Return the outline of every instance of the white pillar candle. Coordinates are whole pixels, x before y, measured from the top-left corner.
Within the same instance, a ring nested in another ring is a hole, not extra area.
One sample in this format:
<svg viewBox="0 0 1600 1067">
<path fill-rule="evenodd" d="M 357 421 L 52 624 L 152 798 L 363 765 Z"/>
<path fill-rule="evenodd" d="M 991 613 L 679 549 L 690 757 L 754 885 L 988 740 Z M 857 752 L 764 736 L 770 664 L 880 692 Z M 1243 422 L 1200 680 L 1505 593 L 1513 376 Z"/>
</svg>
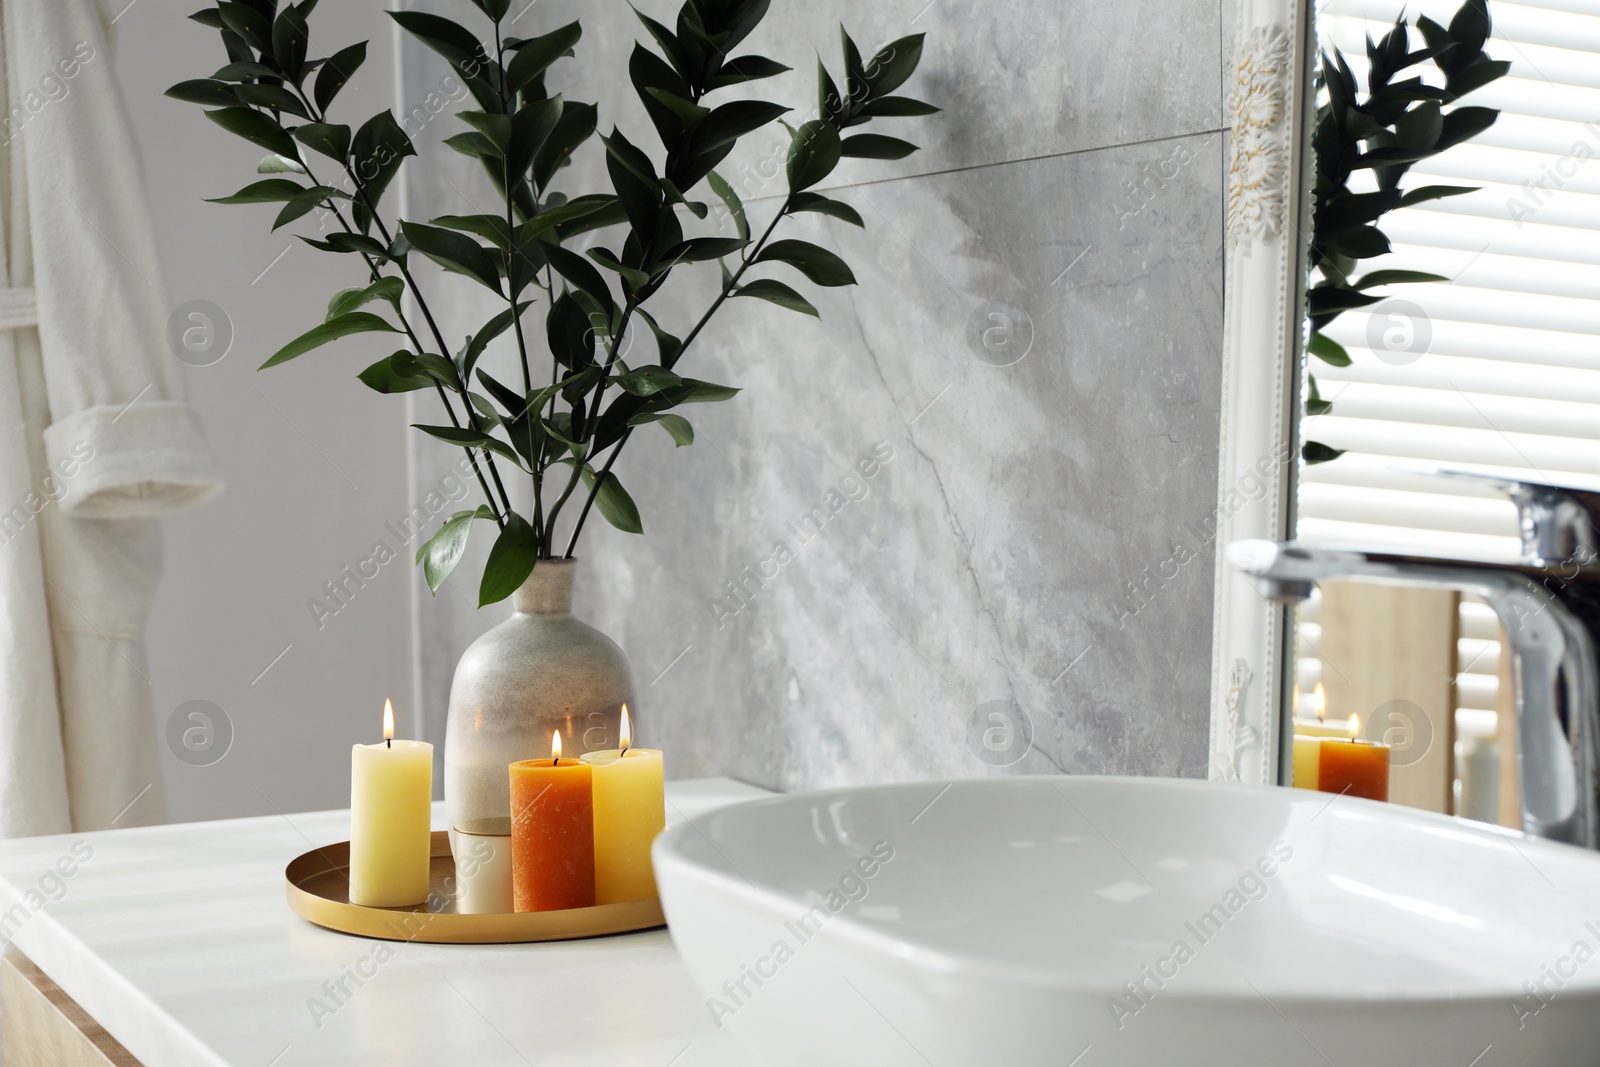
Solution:
<svg viewBox="0 0 1600 1067">
<path fill-rule="evenodd" d="M 514 912 L 511 820 L 491 818 L 471 821 L 453 828 L 450 835 L 456 875 L 455 909 L 458 914 L 506 914 Z"/>
<path fill-rule="evenodd" d="M 429 892 L 433 746 L 424 742 L 393 739 L 393 705 L 386 700 L 383 743 L 352 746 L 350 870 L 350 902 L 368 907 L 409 907 L 426 902 Z"/>
</svg>

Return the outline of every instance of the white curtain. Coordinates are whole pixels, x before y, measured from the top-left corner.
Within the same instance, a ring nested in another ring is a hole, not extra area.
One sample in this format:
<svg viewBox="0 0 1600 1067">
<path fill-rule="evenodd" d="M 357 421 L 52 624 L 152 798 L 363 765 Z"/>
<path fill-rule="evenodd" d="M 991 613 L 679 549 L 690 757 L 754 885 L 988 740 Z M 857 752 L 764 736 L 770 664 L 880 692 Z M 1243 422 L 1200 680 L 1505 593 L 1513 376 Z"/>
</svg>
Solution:
<svg viewBox="0 0 1600 1067">
<path fill-rule="evenodd" d="M 106 16 L 93 0 L 0 0 L 5 111 L 0 123 L 0 553 L 0 837 L 147 824 L 165 818 L 143 630 L 161 566 L 158 516 L 199 503 L 222 489 L 166 338 L 167 312 L 134 144 L 112 67 Z"/>
</svg>

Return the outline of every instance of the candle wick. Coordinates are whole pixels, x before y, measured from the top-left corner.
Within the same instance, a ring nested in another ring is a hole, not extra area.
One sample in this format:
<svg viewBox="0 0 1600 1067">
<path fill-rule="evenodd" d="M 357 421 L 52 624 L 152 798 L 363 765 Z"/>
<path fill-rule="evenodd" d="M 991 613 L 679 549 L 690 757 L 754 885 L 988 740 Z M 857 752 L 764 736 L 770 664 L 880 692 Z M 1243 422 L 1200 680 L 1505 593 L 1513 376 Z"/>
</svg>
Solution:
<svg viewBox="0 0 1600 1067">
<path fill-rule="evenodd" d="M 386 738 L 386 748 L 392 749 L 392 738 Z"/>
</svg>

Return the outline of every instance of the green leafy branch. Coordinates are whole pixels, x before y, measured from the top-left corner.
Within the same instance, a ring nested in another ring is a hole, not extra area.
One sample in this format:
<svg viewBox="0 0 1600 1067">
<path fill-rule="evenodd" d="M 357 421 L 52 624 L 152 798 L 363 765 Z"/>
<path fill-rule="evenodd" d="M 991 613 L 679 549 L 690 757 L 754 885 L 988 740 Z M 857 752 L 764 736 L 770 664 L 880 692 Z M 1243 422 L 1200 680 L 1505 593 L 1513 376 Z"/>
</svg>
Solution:
<svg viewBox="0 0 1600 1067">
<path fill-rule="evenodd" d="M 1492 29 L 1485 0 L 1466 0 L 1446 27 L 1423 15 L 1415 21 L 1425 46 L 1412 51 L 1408 28 L 1402 15 L 1379 43 L 1367 37 L 1368 80 L 1363 94 L 1342 52 L 1323 53 L 1316 81 L 1323 95 L 1312 140 L 1316 159 L 1315 203 L 1309 263 L 1315 279 L 1307 294 L 1311 333 L 1307 352 L 1331 366 L 1350 366 L 1350 354 L 1324 331 L 1343 312 L 1377 303 L 1386 297 L 1372 291 L 1386 285 L 1447 280 L 1443 276 L 1411 270 L 1377 270 L 1355 277 L 1360 261 L 1390 253 L 1390 241 L 1376 223 L 1387 213 L 1424 202 L 1475 191 L 1472 187 L 1430 184 L 1402 191 L 1401 183 L 1413 165 L 1480 134 L 1494 124 L 1500 113 L 1491 108 L 1447 105 L 1505 75 L 1511 64 L 1490 59 L 1483 49 Z M 1326 462 L 1344 453 L 1319 442 L 1306 441 L 1302 455 L 1307 463 Z M 1306 414 L 1327 414 L 1332 408 L 1310 376 Z M 1430 61 L 1442 77 L 1443 85 L 1428 84 L 1420 74 L 1400 79 L 1404 72 Z M 1353 175 L 1361 170 L 1372 170 L 1377 190 L 1357 193 L 1349 187 Z"/>
<path fill-rule="evenodd" d="M 436 591 L 460 562 L 474 523 L 489 519 L 499 528 L 480 586 L 480 604 L 502 600 L 526 580 L 539 559 L 554 558 L 558 519 L 583 486 L 582 503 L 564 552 L 570 558 L 592 508 L 623 531 L 642 533 L 639 511 L 612 468 L 637 425 L 658 424 L 678 447 L 694 442 L 693 427 L 676 408 L 729 399 L 739 390 L 678 375 L 674 369 L 727 299 L 751 296 L 800 313 L 818 315 L 810 301 L 782 280 L 746 275 L 765 266 L 788 267 L 820 287 L 854 284 L 854 275 L 840 256 L 807 241 L 772 239 L 784 218 L 811 211 L 863 226 L 853 207 L 813 191 L 845 157 L 898 160 L 917 146 L 883 134 L 844 132 L 875 119 L 933 115 L 933 106 L 895 93 L 921 62 L 922 35 L 901 38 L 866 60 L 843 30 L 843 92 L 819 60 L 818 117 L 789 128 L 787 195 L 758 239 L 735 190 L 713 170 L 746 136 L 779 121 L 792 109 L 762 99 L 711 103 L 712 94 L 789 71 L 764 55 L 732 54 L 765 17 L 770 0 L 686 0 L 672 28 L 639 14 L 654 48 L 636 42 L 627 70 L 662 148 L 662 167 L 617 128 L 599 136 L 597 107 L 548 92 L 546 76 L 582 39 L 577 21 L 529 39 L 502 35 L 510 0 L 471 0 L 493 26 L 487 40 L 451 19 L 419 12 L 390 12 L 400 26 L 445 59 L 477 104 L 456 113 L 467 129 L 444 140 L 447 147 L 478 160 L 501 201 L 497 211 L 385 223 L 382 195 L 415 147 L 388 110 L 355 128 L 329 120 L 329 109 L 366 57 L 364 42 L 319 59 L 310 58 L 309 18 L 317 1 L 225 0 L 190 17 L 220 32 L 229 62 L 210 77 L 181 82 L 168 95 L 204 106 L 213 122 L 270 152 L 257 169 L 269 175 L 218 203 L 281 203 L 274 230 L 321 210 L 339 229 L 304 241 L 323 252 L 358 256 L 367 267 L 364 284 L 334 294 L 324 321 L 280 348 L 262 367 L 285 363 L 342 337 L 383 331 L 403 335 L 408 345 L 360 372 L 361 381 L 382 394 L 433 389 L 449 421 L 417 429 L 467 451 L 487 504 L 452 515 L 417 553 L 430 589 Z M 451 353 L 410 264 L 414 253 L 495 293 L 506 305 Z M 680 340 L 645 307 L 677 268 L 718 259 L 724 281 L 717 297 Z M 572 196 L 553 187 L 559 174 L 592 138 L 602 145 L 611 189 Z M 509 331 L 517 349 L 521 382 L 508 385 L 477 365 L 490 345 Z M 685 233 L 685 224 L 708 217 L 702 184 L 725 206 L 737 236 Z M 531 477 L 532 513 L 517 514 L 499 472 L 504 463 Z M 551 364 L 548 384 L 534 385 L 538 335 L 523 320 L 536 301 L 545 304 L 543 340 Z M 633 367 L 621 357 L 641 321 L 653 337 L 658 362 Z M 621 242 L 575 250 L 575 237 L 612 228 Z M 343 189 L 318 179 L 327 159 L 343 174 Z M 419 330 L 408 316 L 406 295 L 423 320 Z"/>
</svg>

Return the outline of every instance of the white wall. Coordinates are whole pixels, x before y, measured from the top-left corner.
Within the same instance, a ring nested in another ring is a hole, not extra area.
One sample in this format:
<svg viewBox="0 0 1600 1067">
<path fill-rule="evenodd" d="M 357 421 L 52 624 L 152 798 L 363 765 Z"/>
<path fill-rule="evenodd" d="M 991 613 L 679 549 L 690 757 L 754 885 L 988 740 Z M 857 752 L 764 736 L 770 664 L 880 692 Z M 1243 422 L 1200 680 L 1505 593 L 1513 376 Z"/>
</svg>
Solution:
<svg viewBox="0 0 1600 1067">
<path fill-rule="evenodd" d="M 394 346 L 355 338 L 260 374 L 255 368 L 282 343 L 321 320 L 330 293 L 360 280 L 357 260 L 315 252 L 283 231 L 270 235 L 273 206 L 232 207 L 202 203 L 253 182 L 261 151 L 222 132 L 195 107 L 160 95 L 174 81 L 206 75 L 226 61 L 215 33 L 186 20 L 197 0 L 133 0 L 116 21 L 115 60 L 138 137 L 166 278 L 169 306 L 204 298 L 223 308 L 235 329 L 232 349 L 219 363 L 187 370 L 188 388 L 229 488 L 219 499 L 165 523 L 166 570 L 149 627 L 150 668 L 159 730 L 177 707 L 195 698 L 214 702 L 230 719 L 235 736 L 226 757 L 208 767 L 186 765 L 163 748 L 170 817 L 178 821 L 338 807 L 347 803 L 349 744 L 376 738 L 384 696 L 395 696 L 404 732 L 411 717 L 410 552 L 390 563 L 319 629 L 306 602 L 328 581 L 369 556 L 376 541 L 399 545 L 383 524 L 407 511 L 405 405 L 367 390 L 353 375 Z M 371 39 L 368 62 L 336 106 L 336 117 L 354 125 L 394 102 L 391 24 L 375 1 L 323 3 L 313 17 L 314 46 L 327 52 L 362 38 Z"/>
</svg>

